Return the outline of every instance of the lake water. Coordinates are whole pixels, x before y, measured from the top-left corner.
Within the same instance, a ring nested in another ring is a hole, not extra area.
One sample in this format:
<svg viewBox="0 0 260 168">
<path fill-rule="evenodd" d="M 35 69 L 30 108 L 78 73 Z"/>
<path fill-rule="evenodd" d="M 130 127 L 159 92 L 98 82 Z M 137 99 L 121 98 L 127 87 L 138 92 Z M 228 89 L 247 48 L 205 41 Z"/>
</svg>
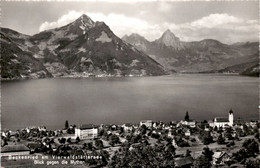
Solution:
<svg viewBox="0 0 260 168">
<path fill-rule="evenodd" d="M 8 128 L 12 129 L 36 125 L 44 125 L 48 128 L 63 128 L 66 119 L 71 124 L 84 124 L 91 123 L 95 124 L 108 123 L 137 123 L 141 120 L 147 119 L 151 119 L 155 121 L 164 121 L 179 120 L 183 119 L 186 111 L 189 111 L 190 118 L 198 120 L 211 119 L 215 117 L 227 117 L 231 107 L 233 109 L 235 118 L 240 117 L 247 120 L 252 119 L 258 119 L 258 106 L 259 102 L 258 85 L 258 78 L 238 76 L 230 76 L 211 74 L 178 74 L 171 76 L 147 77 L 119 78 L 89 78 L 73 79 L 69 78 L 51 79 L 24 80 L 18 81 L 6 81 L 2 82 L 1 90 L 2 94 L 1 101 L 2 129 Z"/>
</svg>

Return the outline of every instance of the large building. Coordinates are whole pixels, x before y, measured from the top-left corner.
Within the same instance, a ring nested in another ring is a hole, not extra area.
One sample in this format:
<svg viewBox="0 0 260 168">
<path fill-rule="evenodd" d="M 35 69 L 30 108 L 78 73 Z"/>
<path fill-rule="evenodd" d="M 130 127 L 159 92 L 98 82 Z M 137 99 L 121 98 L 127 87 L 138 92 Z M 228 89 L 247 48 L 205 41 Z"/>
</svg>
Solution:
<svg viewBox="0 0 260 168">
<path fill-rule="evenodd" d="M 79 137 L 81 139 L 93 139 L 97 137 L 98 135 L 98 126 L 92 125 L 93 124 L 89 124 L 85 125 L 80 126 L 82 127 L 76 128 L 75 129 L 75 138 Z"/>
<path fill-rule="evenodd" d="M 191 126 L 189 127 L 195 128 L 196 126 L 196 121 L 194 120 L 185 121 L 184 119 L 184 121 L 182 120 L 181 119 L 180 124 L 187 126 Z"/>
<path fill-rule="evenodd" d="M 234 117 L 232 109 L 229 111 L 229 115 L 228 118 L 224 118 L 218 117 L 215 118 L 214 121 L 212 125 L 214 127 L 219 127 L 217 128 L 222 127 L 230 126 L 232 127 L 234 123 Z"/>
</svg>

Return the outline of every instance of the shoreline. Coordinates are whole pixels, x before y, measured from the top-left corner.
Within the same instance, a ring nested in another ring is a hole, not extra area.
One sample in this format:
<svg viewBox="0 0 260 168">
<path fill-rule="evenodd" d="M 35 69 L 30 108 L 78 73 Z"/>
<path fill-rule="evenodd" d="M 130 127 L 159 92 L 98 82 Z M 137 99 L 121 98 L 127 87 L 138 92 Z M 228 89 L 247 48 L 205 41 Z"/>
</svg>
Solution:
<svg viewBox="0 0 260 168">
<path fill-rule="evenodd" d="M 73 79 L 77 79 L 100 78 L 122 78 L 143 77 L 156 77 L 167 76 L 184 75 L 203 75 L 220 76 L 235 76 L 246 77 L 259 78 L 259 76 L 242 75 L 238 73 L 211 73 L 189 72 L 184 72 L 182 73 L 175 73 L 163 75 L 130 75 L 124 76 L 110 75 L 106 75 L 96 76 L 98 75 L 92 76 L 58 76 L 54 77 L 36 78 L 19 78 L 11 79 L 1 78 L 1 82 L 10 81 L 15 81 L 30 80 L 47 79 L 59 79 L 64 78 Z"/>
</svg>

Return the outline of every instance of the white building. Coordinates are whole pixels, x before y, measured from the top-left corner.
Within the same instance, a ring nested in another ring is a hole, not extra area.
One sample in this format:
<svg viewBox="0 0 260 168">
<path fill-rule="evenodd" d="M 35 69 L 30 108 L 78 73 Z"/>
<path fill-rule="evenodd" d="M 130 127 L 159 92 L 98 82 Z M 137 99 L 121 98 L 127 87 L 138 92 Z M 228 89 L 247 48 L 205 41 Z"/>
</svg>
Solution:
<svg viewBox="0 0 260 168">
<path fill-rule="evenodd" d="M 184 121 L 182 120 L 181 119 L 180 124 L 192 127 L 193 128 L 197 127 L 196 126 L 196 122 L 193 120 L 186 121 L 185 119 Z"/>
<path fill-rule="evenodd" d="M 75 128 L 75 138 L 79 137 L 81 139 L 93 139 L 97 137 L 98 135 L 98 126 L 93 125 L 89 124 L 87 125 L 83 125 L 79 128 Z"/>
<path fill-rule="evenodd" d="M 213 125 L 214 127 L 218 127 L 219 129 L 219 127 L 223 127 L 223 128 L 227 126 L 231 126 L 232 127 L 234 123 L 234 118 L 232 108 L 229 112 L 229 117 L 227 118 L 216 117 L 214 120 L 214 124 Z"/>
<path fill-rule="evenodd" d="M 141 121 L 140 122 L 140 126 L 144 125 L 148 128 L 150 128 L 154 125 L 153 124 L 152 120 L 143 120 Z"/>
<path fill-rule="evenodd" d="M 189 136 L 187 137 L 191 136 L 191 133 L 189 129 L 188 128 L 185 132 L 185 136 Z"/>
</svg>

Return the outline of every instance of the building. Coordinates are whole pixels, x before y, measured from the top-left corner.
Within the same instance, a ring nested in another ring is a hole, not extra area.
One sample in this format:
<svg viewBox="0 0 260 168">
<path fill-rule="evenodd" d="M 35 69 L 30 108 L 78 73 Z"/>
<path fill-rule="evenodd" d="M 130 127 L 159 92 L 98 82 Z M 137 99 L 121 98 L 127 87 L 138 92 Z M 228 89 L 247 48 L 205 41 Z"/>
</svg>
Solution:
<svg viewBox="0 0 260 168">
<path fill-rule="evenodd" d="M 227 153 L 222 151 L 223 152 L 214 152 L 213 159 L 213 163 L 212 161 L 213 165 L 223 165 L 227 162 L 231 160 L 231 158 Z"/>
<path fill-rule="evenodd" d="M 195 120 L 188 120 L 190 121 L 183 120 L 185 121 L 181 120 L 180 123 L 181 124 L 187 126 L 191 126 L 189 127 L 195 128 L 196 127 L 196 123 Z"/>
<path fill-rule="evenodd" d="M 189 129 L 187 129 L 187 131 L 186 129 L 184 133 L 186 137 L 187 135 L 188 137 L 191 136 L 191 133 Z"/>
<path fill-rule="evenodd" d="M 23 144 L 21 145 L 7 145 L 1 148 L 1 157 L 8 156 L 23 155 L 29 155 L 30 153 L 30 149 L 24 145 Z"/>
<path fill-rule="evenodd" d="M 125 132 L 126 131 L 132 131 L 133 129 L 133 125 L 128 123 L 124 124 L 122 126 Z"/>
<path fill-rule="evenodd" d="M 249 124 L 250 126 L 254 128 L 255 127 L 257 127 L 257 124 L 258 122 L 254 120 L 251 120 Z"/>
<path fill-rule="evenodd" d="M 82 127 L 76 128 L 75 129 L 75 138 L 79 137 L 81 139 L 93 139 L 97 137 L 98 135 L 98 126 L 96 126 L 91 124 L 88 124 L 84 125 L 80 126 Z"/>
<path fill-rule="evenodd" d="M 148 128 L 150 128 L 154 125 L 153 124 L 152 120 L 143 120 L 141 121 L 140 122 L 140 126 L 144 125 Z"/>
<path fill-rule="evenodd" d="M 229 114 L 228 118 L 216 117 L 214 120 L 213 128 L 214 127 L 219 127 L 217 128 L 222 127 L 230 126 L 232 127 L 234 123 L 234 118 L 232 108 L 229 112 Z"/>
</svg>

